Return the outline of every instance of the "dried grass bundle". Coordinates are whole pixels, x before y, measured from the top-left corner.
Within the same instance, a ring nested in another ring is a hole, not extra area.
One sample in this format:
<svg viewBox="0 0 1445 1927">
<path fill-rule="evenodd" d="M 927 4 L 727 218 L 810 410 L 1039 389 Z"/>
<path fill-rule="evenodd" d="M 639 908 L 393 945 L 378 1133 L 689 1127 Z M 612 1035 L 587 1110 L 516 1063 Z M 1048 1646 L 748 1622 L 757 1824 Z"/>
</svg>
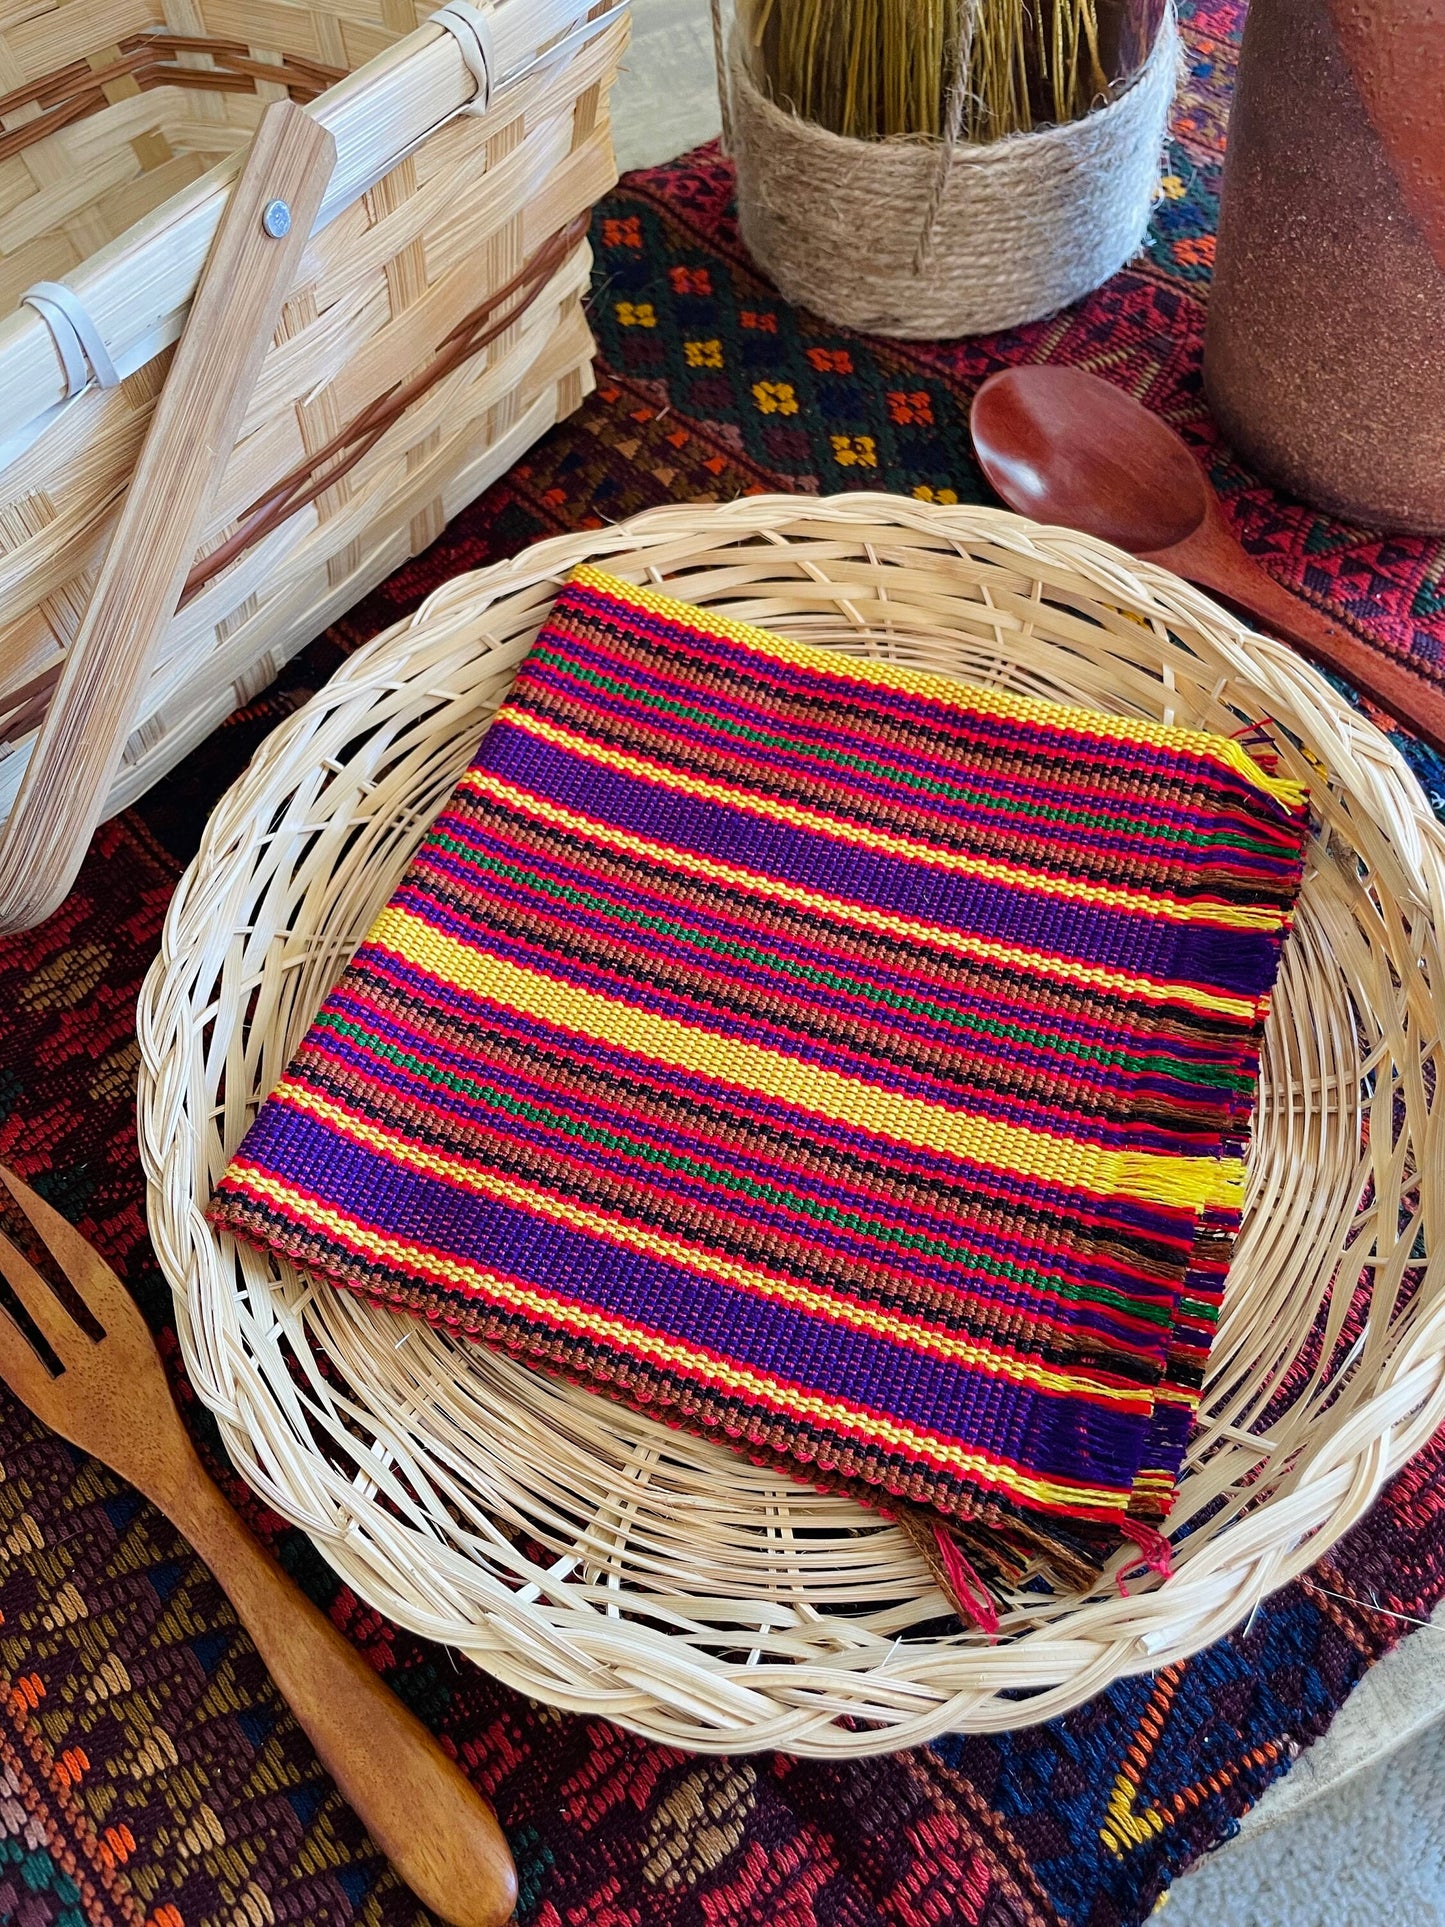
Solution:
<svg viewBox="0 0 1445 1927">
<path fill-rule="evenodd" d="M 742 12 L 755 77 L 777 103 L 840 135 L 864 140 L 944 134 L 951 106 L 962 109 L 957 131 L 962 140 L 981 142 L 1081 117 L 1108 97 L 1111 76 L 1120 71 L 1101 48 L 1101 0 L 747 0 Z M 962 83 L 962 101 L 954 103 L 954 89 Z"/>
</svg>

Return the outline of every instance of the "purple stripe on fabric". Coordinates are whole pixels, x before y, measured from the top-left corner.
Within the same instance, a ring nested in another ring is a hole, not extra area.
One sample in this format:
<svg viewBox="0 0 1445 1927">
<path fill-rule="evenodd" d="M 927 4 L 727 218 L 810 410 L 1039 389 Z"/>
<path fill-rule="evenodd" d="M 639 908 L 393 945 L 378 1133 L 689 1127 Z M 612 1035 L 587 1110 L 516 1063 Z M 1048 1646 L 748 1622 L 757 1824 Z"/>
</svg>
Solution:
<svg viewBox="0 0 1445 1927">
<path fill-rule="evenodd" d="M 1043 891 L 1023 890 L 889 856 L 768 821 L 604 768 L 507 725 L 501 716 L 486 738 L 481 766 L 502 779 L 613 827 L 824 893 L 977 936 L 1050 951 L 1103 967 L 1175 980 L 1204 982 L 1239 994 L 1257 995 L 1273 982 L 1278 941 L 1266 933 L 1173 924 L 1151 916 L 1066 901 Z"/>
<path fill-rule="evenodd" d="M 595 847 L 576 848 L 560 835 L 546 848 L 527 838 L 536 829 L 525 816 L 489 803 L 481 812 L 444 813 L 418 852 L 418 868 L 448 876 L 475 901 L 478 915 L 494 900 L 528 899 L 526 887 L 500 878 L 494 864 L 521 872 L 530 885 L 549 880 L 559 888 L 601 898 L 625 915 L 633 911 L 685 926 L 687 931 L 750 947 L 811 970 L 826 969 L 854 978 L 870 990 L 906 986 L 923 997 L 967 999 L 970 1006 L 990 1008 L 1009 1021 L 1036 1025 L 1056 1034 L 1116 1044 L 1136 1027 L 1137 1000 L 1123 999 L 1117 1007 L 1103 991 L 1096 1006 L 1088 989 L 932 949 L 909 941 L 910 972 L 900 976 L 896 938 L 871 937 L 852 926 L 840 928 L 817 912 L 776 906 L 763 926 L 754 894 L 709 880 L 704 898 L 693 881 L 636 858 L 626 858 L 622 875 L 598 866 Z M 1238 1039 L 1202 1033 L 1192 1039 L 1182 1032 L 1171 1044 L 1199 1063 L 1216 1064 L 1238 1048 Z M 569 913 L 567 904 L 550 899 L 538 888 L 535 896 L 561 918 Z M 869 958 L 856 950 L 869 942 L 891 946 Z M 578 922 L 598 914 L 590 905 L 571 911 Z M 1034 1001 L 1020 1006 L 1024 983 Z M 1146 1028 L 1153 1019 L 1153 1006 L 1144 1006 Z M 1046 1010 L 1038 1001 L 1067 999 Z"/>
<path fill-rule="evenodd" d="M 1153 1047 L 1148 1038 L 1166 1021 L 1175 1027 L 1167 1048 L 1179 1058 L 1185 1078 L 1194 1067 L 1232 1069 L 1247 1046 L 1242 1029 L 1188 1031 L 1191 1013 L 1177 1005 L 1141 1005 L 1137 998 L 1111 1005 L 1105 992 L 1095 1004 L 1088 989 L 935 952 L 922 945 L 910 946 L 911 971 L 900 973 L 896 948 L 876 961 L 855 957 L 844 946 L 863 941 L 858 931 L 799 916 L 783 927 L 771 915 L 761 928 L 755 899 L 734 891 L 682 902 L 665 894 L 669 873 L 636 862 L 621 879 L 588 867 L 587 853 L 560 846 L 549 854 L 510 839 L 510 827 L 527 830 L 526 818 L 507 818 L 489 808 L 482 816 L 439 818 L 437 832 L 460 850 L 425 843 L 418 853 L 416 875 L 450 879 L 459 893 L 474 899 L 478 916 L 485 920 L 491 902 L 532 902 L 524 886 L 504 883 L 490 866 L 495 861 L 566 889 L 578 890 L 688 926 L 690 930 L 757 948 L 785 963 L 857 978 L 865 991 L 903 986 L 923 999 L 958 1003 L 972 1012 L 1060 1037 L 1130 1052 Z M 535 901 L 560 920 L 568 912 L 538 889 Z M 588 908 L 575 911 L 577 922 L 610 914 Z M 805 990 L 810 998 L 824 995 L 809 978 Z M 1231 1102 L 1248 1108 L 1248 1094 L 1233 1093 Z"/>
<path fill-rule="evenodd" d="M 963 1328 L 988 1311 L 1032 1320 L 1044 1318 L 1056 1329 L 1089 1336 L 1138 1359 L 1141 1368 L 1161 1369 L 1170 1334 L 1166 1328 L 1126 1320 L 1109 1307 L 1060 1298 L 1046 1275 L 1014 1282 L 977 1269 L 977 1252 L 1005 1258 L 1018 1272 L 1048 1265 L 1048 1250 L 1042 1241 L 1011 1240 L 969 1237 L 959 1230 L 949 1253 L 923 1253 L 837 1222 L 804 1214 L 775 1192 L 771 1198 L 741 1195 L 705 1178 L 686 1175 L 672 1165 L 664 1171 L 647 1158 L 609 1146 L 601 1150 L 612 1176 L 644 1188 L 666 1182 L 669 1197 L 697 1205 L 704 1214 L 721 1213 L 730 1228 L 730 1245 L 761 1262 L 773 1235 L 808 1241 L 814 1266 L 819 1255 L 817 1239 L 826 1238 L 830 1255 L 875 1269 L 856 1289 L 883 1303 L 902 1304 L 905 1288 L 931 1284 L 943 1294 L 936 1315 L 942 1323 Z M 434 1107 L 459 1125 L 503 1134 L 507 1113 L 469 1103 L 356 1047 L 344 1037 L 325 1032 L 309 1042 L 307 1062 L 316 1083 L 364 1114 L 380 1116 L 350 1084 L 343 1090 L 327 1083 L 325 1066 L 371 1081 L 383 1069 L 394 1096 L 414 1106 Z M 1100 1261 L 1070 1264 L 1068 1278 L 1077 1285 L 1111 1290 L 1139 1306 L 1170 1303 L 1173 1293 L 1134 1292 L 1131 1281 Z M 586 1139 L 533 1118 L 526 1121 L 527 1141 L 574 1164 L 574 1182 L 584 1186 L 588 1172 Z M 445 1147 L 449 1142 L 439 1119 L 428 1121 L 414 1111 L 409 1134 Z M 690 1155 L 686 1141 L 670 1139 L 651 1148 L 676 1158 Z M 868 1201 L 856 1194 L 833 1208 L 864 1214 Z M 973 1304 L 970 1315 L 949 1308 L 952 1294 L 966 1294 Z M 812 1267 L 779 1256 L 780 1267 L 802 1277 Z M 934 1225 L 922 1234 L 939 1243 L 943 1236 Z M 478 1158 L 490 1155 L 485 1144 L 473 1150 Z"/>
<path fill-rule="evenodd" d="M 1156 1402 L 1153 1416 L 1141 1454 L 1138 1472 L 1165 1472 L 1171 1477 L 1177 1477 L 1193 1426 L 1193 1413 L 1189 1408 L 1171 1399 Z"/>
<path fill-rule="evenodd" d="M 559 842 L 549 853 L 514 839 L 533 827 L 524 816 L 489 805 L 479 814 L 448 814 L 437 820 L 436 834 L 461 848 L 444 848 L 430 840 L 418 851 L 418 868 L 452 878 L 484 914 L 490 901 L 527 898 L 523 886 L 503 882 L 491 866 L 497 862 L 565 888 L 600 896 L 608 903 L 685 924 L 692 931 L 760 949 L 783 960 L 856 978 L 868 989 L 897 987 L 900 982 L 896 948 L 871 960 L 847 948 L 870 941 L 866 933 L 830 922 L 822 913 L 791 910 L 787 925 L 776 920 L 787 908 L 773 905 L 765 928 L 760 926 L 757 901 L 740 886 L 709 885 L 709 897 L 678 900 L 679 879 L 665 868 L 631 858 L 624 878 L 590 866 L 594 852 Z M 1036 1024 L 1055 1033 L 1116 1044 L 1135 1024 L 1101 992 L 1097 1006 L 1087 986 L 1061 985 L 1041 974 L 1037 977 L 909 942 L 913 972 L 901 978 L 920 997 L 967 998 L 971 1006 L 996 1010 L 1006 1021 Z M 1205 1065 L 1220 1062 L 1236 1040 L 1181 1034 L 1173 1045 Z M 1020 1007 L 1020 984 L 1029 984 L 1036 999 L 1067 999 L 1047 1011 L 1038 1003 Z M 588 907 L 575 912 L 578 920 L 604 914 Z M 563 917 L 567 906 L 553 903 L 552 914 Z M 1156 1007 L 1143 1006 L 1147 1024 Z M 1181 1011 L 1161 1006 L 1176 1021 Z M 968 971 L 966 989 L 956 978 Z M 874 936 L 875 943 L 900 941 Z"/>
<path fill-rule="evenodd" d="M 375 1226 L 471 1264 L 512 1274 L 577 1304 L 620 1316 L 829 1396 L 855 1399 L 866 1384 L 869 1404 L 960 1442 L 994 1451 L 1038 1473 L 1126 1488 L 1134 1481 L 1147 1419 L 1096 1407 L 1079 1394 L 1060 1397 L 898 1345 L 877 1334 L 859 1334 L 710 1281 L 703 1277 L 392 1164 L 280 1103 L 259 1118 L 246 1154 L 256 1164 L 318 1193 L 325 1200 Z"/>
</svg>

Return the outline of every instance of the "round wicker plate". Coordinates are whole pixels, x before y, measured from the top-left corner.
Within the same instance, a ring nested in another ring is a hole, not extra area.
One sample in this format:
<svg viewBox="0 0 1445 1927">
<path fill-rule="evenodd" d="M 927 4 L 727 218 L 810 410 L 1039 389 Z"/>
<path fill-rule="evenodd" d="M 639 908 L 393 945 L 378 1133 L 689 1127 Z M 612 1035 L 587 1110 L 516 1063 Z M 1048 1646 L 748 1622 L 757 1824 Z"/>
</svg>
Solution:
<svg viewBox="0 0 1445 1927">
<path fill-rule="evenodd" d="M 186 1365 L 243 1475 L 377 1608 L 538 1697 L 691 1749 L 854 1755 L 917 1743 L 947 1729 L 998 1729 L 1059 1714 L 1124 1674 L 1155 1668 L 1212 1642 L 1327 1549 L 1445 1417 L 1444 839 L 1397 751 L 1307 667 L 1175 578 L 1085 538 L 995 512 L 858 494 L 824 501 L 776 497 L 653 511 L 627 524 L 545 542 L 509 563 L 447 583 L 416 615 L 354 655 L 311 702 L 274 733 L 216 811 L 175 897 L 140 1007 L 140 1122 L 154 1243 L 175 1291 Z M 950 1620 L 919 1559 L 893 1524 L 426 1326 L 307 1280 L 213 1234 L 201 1214 L 215 1179 L 462 768 L 571 566 L 585 559 L 787 633 L 1054 697 L 1233 732 L 1263 716 L 1287 770 L 1309 783 L 1319 828 L 1266 1039 L 1246 1217 L 1179 1503 L 1175 1574 L 1123 1591 L 1109 1573 L 1090 1596 L 1016 1594 L 994 1646 Z"/>
</svg>

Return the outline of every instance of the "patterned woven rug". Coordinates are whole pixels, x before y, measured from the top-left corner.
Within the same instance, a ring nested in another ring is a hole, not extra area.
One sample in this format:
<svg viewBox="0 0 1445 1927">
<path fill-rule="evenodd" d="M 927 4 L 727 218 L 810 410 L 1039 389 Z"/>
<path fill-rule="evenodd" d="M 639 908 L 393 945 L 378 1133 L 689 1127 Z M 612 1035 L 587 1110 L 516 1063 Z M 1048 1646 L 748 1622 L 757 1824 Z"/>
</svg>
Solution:
<svg viewBox="0 0 1445 1927">
<path fill-rule="evenodd" d="M 209 741 L 145 805 L 102 830 L 75 893 L 42 930 L 0 945 L 0 1154 L 70 1216 L 125 1275 L 175 1360 L 167 1294 L 145 1236 L 133 1118 L 135 997 L 173 885 L 207 811 L 261 738 L 355 646 L 449 574 L 503 557 L 535 538 L 662 502 L 758 490 L 886 486 L 936 499 L 984 499 L 964 433 L 971 389 L 994 366 L 1039 357 L 1092 366 L 1137 392 L 1206 449 L 1237 529 L 1278 578 L 1435 674 L 1445 673 L 1445 548 L 1367 535 L 1278 500 L 1213 447 L 1198 391 L 1198 359 L 1227 92 L 1241 7 L 1191 9 L 1188 77 L 1149 259 L 1061 318 L 1002 338 L 942 349 L 864 342 L 788 312 L 746 267 L 728 214 L 729 172 L 710 152 L 631 178 L 598 214 L 595 318 L 605 353 L 599 393 L 502 483 Z M 842 1767 L 785 1759 L 691 1760 L 593 1721 L 549 1713 L 385 1623 L 336 1582 L 312 1548 L 228 1481 L 288 1566 L 494 1797 L 519 1861 L 525 1927 L 899 1927 L 1140 1922 L 1174 1873 L 1221 1838 L 1300 1747 L 1321 1732 L 1364 1669 L 1445 1592 L 1444 1441 L 1397 1478 L 1367 1520 L 1314 1574 L 1272 1600 L 1247 1631 L 1189 1663 L 1119 1687 L 1053 1725 Z M 423 1918 L 384 1868 L 324 1777 L 206 1571 L 154 1510 L 0 1397 L 0 1916 L 28 1927 L 266 1927 L 271 1921 L 415 1927 Z M 1421 754 L 1420 771 L 1445 808 L 1445 770 Z M 190 1401 L 205 1448 L 215 1440 Z"/>
</svg>

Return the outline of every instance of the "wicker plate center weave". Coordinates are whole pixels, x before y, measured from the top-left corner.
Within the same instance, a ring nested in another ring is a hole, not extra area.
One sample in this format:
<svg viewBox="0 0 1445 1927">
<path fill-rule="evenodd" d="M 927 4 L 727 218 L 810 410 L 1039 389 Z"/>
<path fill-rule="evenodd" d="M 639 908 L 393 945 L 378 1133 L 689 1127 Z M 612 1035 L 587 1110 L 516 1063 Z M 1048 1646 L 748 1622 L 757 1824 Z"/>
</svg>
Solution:
<svg viewBox="0 0 1445 1927">
<path fill-rule="evenodd" d="M 1435 1092 L 1441 1029 L 1436 917 L 1445 898 L 1445 855 L 1423 799 L 1390 746 L 1283 649 L 1251 637 L 1194 591 L 1095 544 L 990 513 L 859 496 L 804 506 L 780 498 L 655 512 L 626 527 L 563 539 L 442 590 L 411 623 L 377 640 L 274 737 L 216 814 L 142 999 L 143 1121 L 156 1243 L 174 1283 L 190 1369 L 246 1475 L 383 1611 L 460 1647 L 518 1687 L 688 1746 L 854 1753 L 916 1742 L 948 1727 L 1000 1727 L 1055 1714 L 1117 1677 L 1193 1651 L 1244 1618 L 1259 1597 L 1316 1559 L 1445 1413 L 1445 1276 L 1437 1250 L 1441 1161 Z M 295 1276 L 213 1238 L 198 1215 L 215 1177 L 471 751 L 569 566 L 587 559 L 777 630 L 1051 697 L 1230 731 L 1269 714 L 1285 771 L 1310 784 L 1321 823 L 1266 1038 L 1246 1218 L 1174 1527 L 1191 1521 L 1173 1579 L 1122 1595 L 1108 1575 L 1092 1597 L 1019 1594 L 997 1648 L 953 1626 L 904 1537 L 884 1520 L 507 1361 Z"/>
</svg>

